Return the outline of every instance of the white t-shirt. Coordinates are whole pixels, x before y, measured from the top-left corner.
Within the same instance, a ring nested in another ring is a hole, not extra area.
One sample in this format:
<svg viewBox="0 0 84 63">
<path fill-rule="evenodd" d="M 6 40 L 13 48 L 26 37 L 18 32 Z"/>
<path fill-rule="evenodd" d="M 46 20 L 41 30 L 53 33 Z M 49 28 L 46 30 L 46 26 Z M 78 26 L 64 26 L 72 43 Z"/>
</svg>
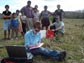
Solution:
<svg viewBox="0 0 84 63">
<path fill-rule="evenodd" d="M 46 37 L 46 30 L 40 30 L 41 35 L 41 39 Z"/>
<path fill-rule="evenodd" d="M 56 28 L 60 27 L 61 25 L 62 27 L 62 29 L 58 30 L 63 33 L 64 33 L 64 25 L 63 21 L 58 21 L 60 22 L 56 22 L 54 23 Z"/>
<path fill-rule="evenodd" d="M 24 15 L 22 16 L 21 17 L 22 20 L 26 19 L 26 16 Z"/>
<path fill-rule="evenodd" d="M 39 21 L 39 14 L 40 16 L 39 12 L 34 12 L 34 19 L 35 23 L 37 21 Z"/>
<path fill-rule="evenodd" d="M 22 17 L 21 15 L 21 19 L 24 24 L 26 22 L 24 20 L 27 18 L 24 14 Z"/>
</svg>

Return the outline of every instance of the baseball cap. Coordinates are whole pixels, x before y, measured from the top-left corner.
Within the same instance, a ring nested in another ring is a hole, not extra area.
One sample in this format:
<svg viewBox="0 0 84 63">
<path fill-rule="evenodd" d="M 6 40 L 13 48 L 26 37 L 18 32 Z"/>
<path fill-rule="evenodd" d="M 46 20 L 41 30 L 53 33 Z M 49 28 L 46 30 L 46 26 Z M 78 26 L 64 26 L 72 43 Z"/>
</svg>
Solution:
<svg viewBox="0 0 84 63">
<path fill-rule="evenodd" d="M 57 19 L 59 19 L 59 16 L 54 17 Z"/>
</svg>

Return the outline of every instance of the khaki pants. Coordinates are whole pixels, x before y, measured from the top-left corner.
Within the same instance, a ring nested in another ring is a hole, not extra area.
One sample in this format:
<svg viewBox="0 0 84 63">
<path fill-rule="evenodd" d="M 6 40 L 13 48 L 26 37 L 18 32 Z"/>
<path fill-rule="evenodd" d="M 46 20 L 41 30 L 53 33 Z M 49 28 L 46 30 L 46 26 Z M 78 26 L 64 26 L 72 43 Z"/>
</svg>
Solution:
<svg viewBox="0 0 84 63">
<path fill-rule="evenodd" d="M 33 22 L 32 18 L 27 18 L 27 30 L 29 30 L 33 28 Z"/>
</svg>

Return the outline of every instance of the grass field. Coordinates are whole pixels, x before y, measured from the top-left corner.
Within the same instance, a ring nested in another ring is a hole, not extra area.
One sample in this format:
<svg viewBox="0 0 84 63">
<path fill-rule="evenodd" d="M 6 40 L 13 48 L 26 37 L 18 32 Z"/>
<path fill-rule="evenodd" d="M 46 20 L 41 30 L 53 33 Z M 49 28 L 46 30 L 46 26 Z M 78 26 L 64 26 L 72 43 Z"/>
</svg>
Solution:
<svg viewBox="0 0 84 63">
<path fill-rule="evenodd" d="M 51 40 L 45 39 L 41 40 L 45 43 L 44 47 L 49 49 L 58 50 L 66 50 L 67 52 L 67 54 L 66 61 L 60 62 L 58 62 L 54 60 L 48 59 L 44 57 L 40 56 L 35 56 L 34 59 L 36 61 L 38 61 L 38 63 L 84 63 L 84 19 L 63 19 L 63 20 L 65 24 L 65 33 L 64 37 L 61 37 L 60 40 L 61 41 L 55 40 L 54 39 L 50 41 Z M 3 20 L 0 20 L 0 45 L 4 45 L 2 46 L 9 45 L 22 45 L 24 42 L 23 38 L 21 36 L 19 40 L 9 40 L 5 41 L 1 39 L 3 39 Z M 0 48 L 0 58 L 6 57 L 7 56 L 7 52 L 6 52 L 5 48 Z"/>
</svg>

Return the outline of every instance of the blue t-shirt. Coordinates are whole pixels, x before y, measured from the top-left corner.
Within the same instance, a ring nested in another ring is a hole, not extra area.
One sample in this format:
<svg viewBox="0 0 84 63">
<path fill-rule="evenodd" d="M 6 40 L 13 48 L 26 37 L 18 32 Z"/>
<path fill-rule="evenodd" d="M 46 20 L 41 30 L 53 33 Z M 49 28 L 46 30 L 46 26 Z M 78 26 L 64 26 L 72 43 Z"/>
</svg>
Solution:
<svg viewBox="0 0 84 63">
<path fill-rule="evenodd" d="M 11 21 L 11 25 L 15 27 L 18 27 L 19 21 L 18 23 L 18 19 L 12 19 Z"/>
<path fill-rule="evenodd" d="M 25 42 L 25 46 L 33 45 L 38 43 L 41 42 L 41 35 L 39 31 L 36 35 L 35 33 L 34 35 L 33 30 L 29 30 L 28 33 L 27 31 L 24 37 Z"/>
</svg>

